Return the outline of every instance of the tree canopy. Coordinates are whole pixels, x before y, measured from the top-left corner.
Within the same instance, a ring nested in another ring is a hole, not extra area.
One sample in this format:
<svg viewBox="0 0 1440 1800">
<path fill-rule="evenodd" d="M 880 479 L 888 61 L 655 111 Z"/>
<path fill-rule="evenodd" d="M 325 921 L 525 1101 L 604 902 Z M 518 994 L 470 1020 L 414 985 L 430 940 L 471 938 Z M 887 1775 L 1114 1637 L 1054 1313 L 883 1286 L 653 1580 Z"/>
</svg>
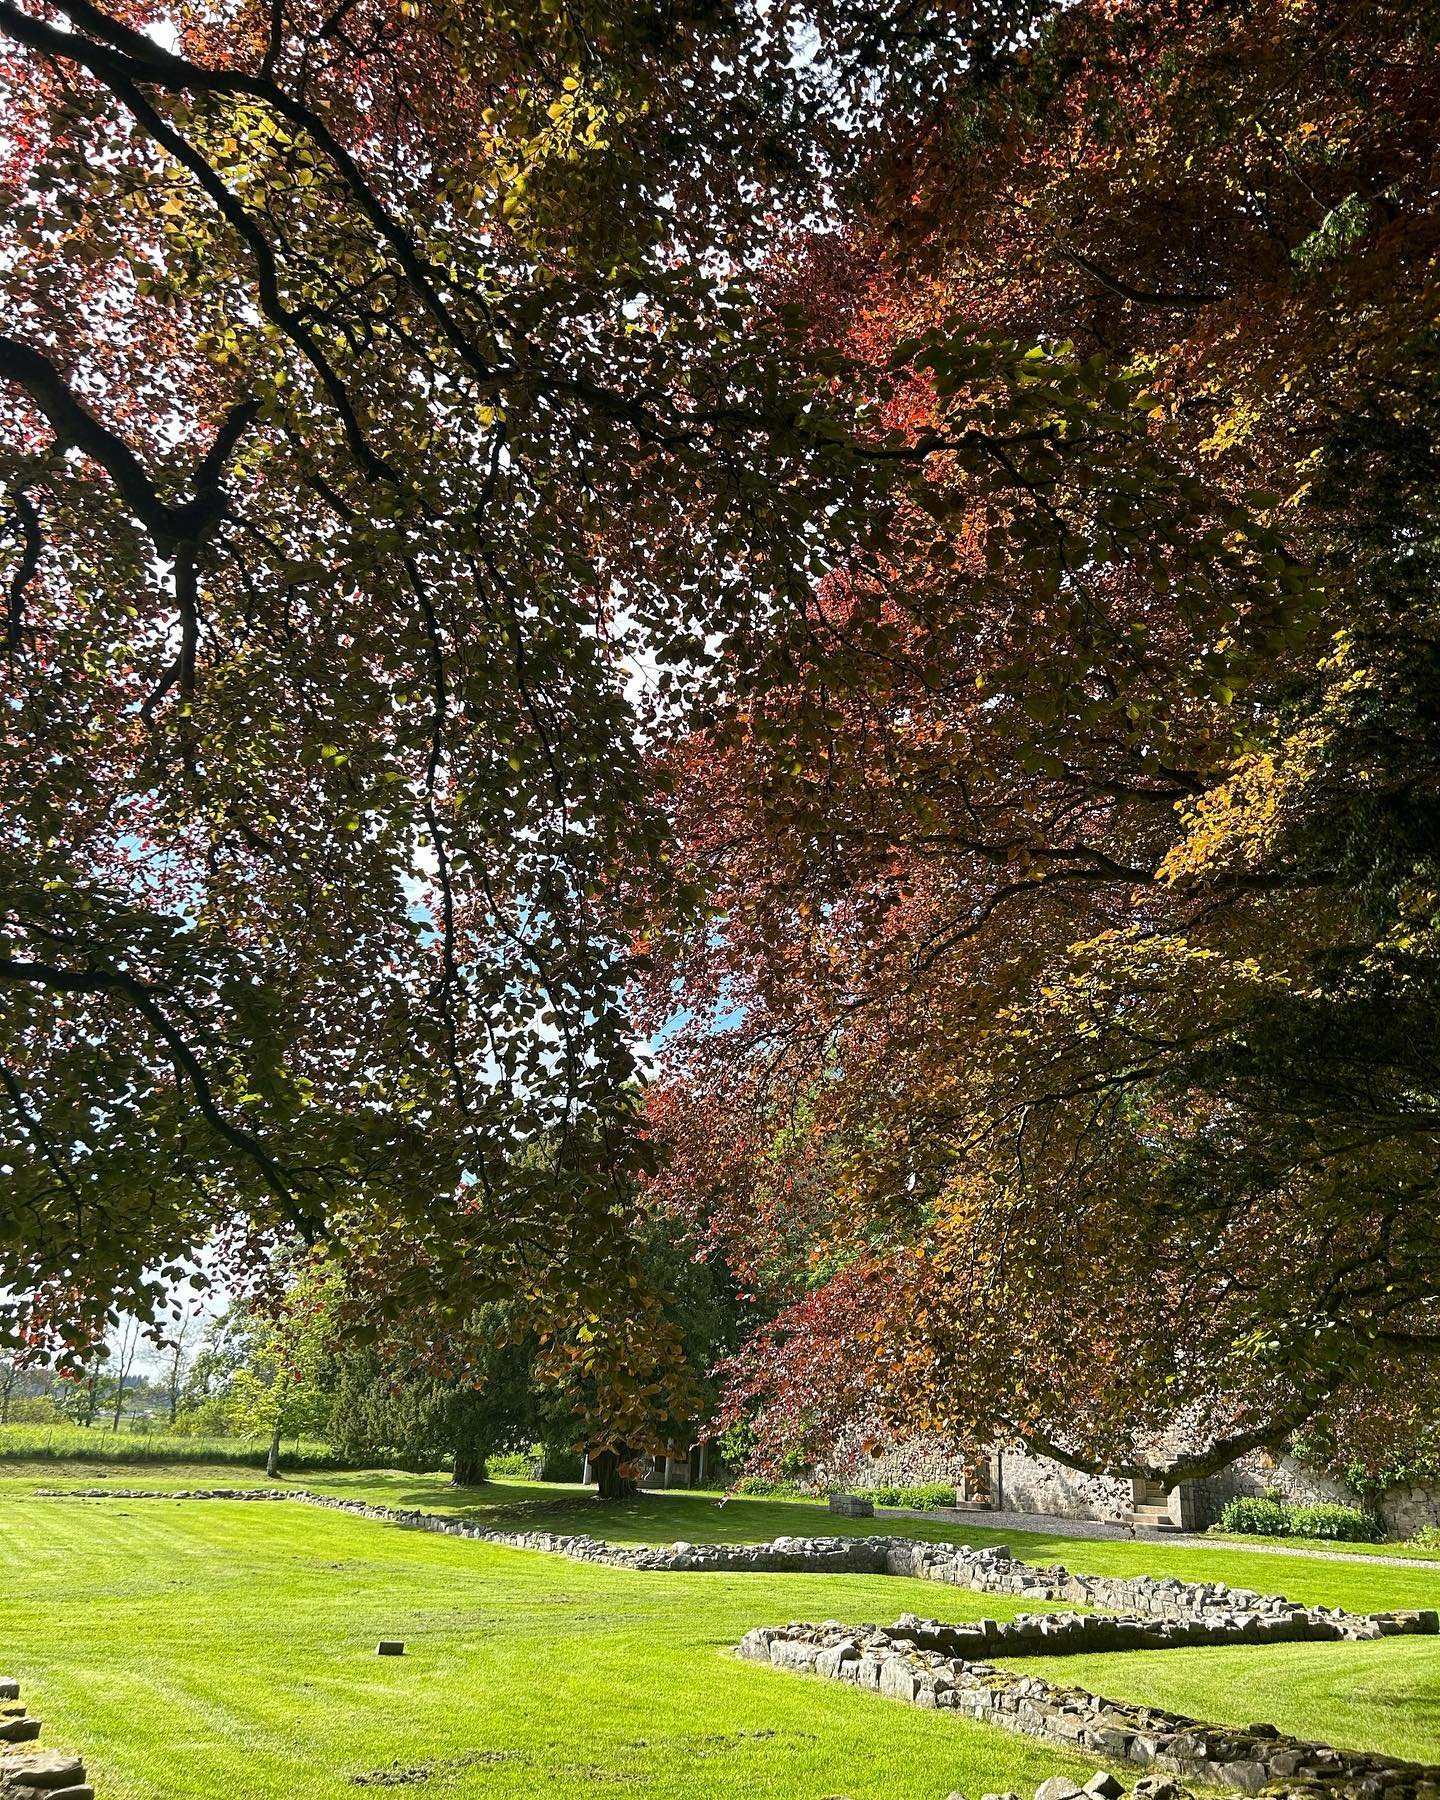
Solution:
<svg viewBox="0 0 1440 1800">
<path fill-rule="evenodd" d="M 735 1372 L 734 1407 L 758 1407 L 774 1445 L 823 1444 L 853 1419 L 1023 1441 L 1089 1467 L 1199 1472 L 1387 1385 L 1411 1383 L 1436 1353 L 1436 538 L 1434 456 L 1437 410 L 1434 17 L 1421 7 L 1119 5 L 1067 7 L 999 70 L 986 66 L 870 160 L 860 214 L 842 240 L 817 242 L 793 272 L 817 332 L 875 369 L 884 427 L 926 470 L 875 552 L 820 585 L 768 669 L 714 727 L 673 744 L 679 828 L 718 914 L 673 962 L 692 1005 L 653 1113 L 672 1154 L 663 1181 L 782 1307 Z M 993 442 L 994 345 L 1015 343 L 1004 443 Z M 1133 404 L 1147 423 L 1132 457 L 1121 416 Z"/>
<path fill-rule="evenodd" d="M 0 770 L 0 1116 L 4 1121 L 3 1341 L 81 1356 L 108 1313 L 149 1313 L 202 1251 L 263 1285 L 278 1240 L 323 1241 L 368 1332 L 456 1343 L 483 1313 L 622 1443 L 688 1406 L 687 1353 L 645 1219 L 682 1217 L 738 1273 L 761 1324 L 733 1371 L 732 1410 L 756 1409 L 770 1442 L 823 1441 L 868 1409 L 892 1425 L 1019 1437 L 1090 1466 L 1148 1467 L 1179 1428 L 1192 1468 L 1317 1421 L 1433 1360 L 1436 1313 L 1436 419 L 1435 23 L 1427 7 L 1129 0 L 947 7 L 581 4 L 0 0 L 0 84 L 12 119 L 1 168 L 0 493 L 5 701 Z"/>
<path fill-rule="evenodd" d="M 823 441 L 746 276 L 778 194 L 802 205 L 817 170 L 814 134 L 790 143 L 806 84 L 755 16 L 705 8 L 471 9 L 442 3 L 102 8 L 72 0 L 0 9 L 0 78 L 7 100 L 0 431 L 6 566 L 0 956 L 4 1035 L 6 1333 L 81 1344 L 107 1309 L 154 1307 L 164 1278 L 217 1236 L 233 1265 L 262 1264 L 274 1232 L 329 1237 L 401 1312 L 435 1285 L 523 1297 L 542 1315 L 625 1321 L 638 1275 L 628 1236 L 635 1064 L 621 993 L 638 918 L 621 875 L 667 858 L 667 828 L 646 782 L 628 692 L 636 640 L 670 660 L 804 575 L 793 559 L 824 513 Z"/>
</svg>

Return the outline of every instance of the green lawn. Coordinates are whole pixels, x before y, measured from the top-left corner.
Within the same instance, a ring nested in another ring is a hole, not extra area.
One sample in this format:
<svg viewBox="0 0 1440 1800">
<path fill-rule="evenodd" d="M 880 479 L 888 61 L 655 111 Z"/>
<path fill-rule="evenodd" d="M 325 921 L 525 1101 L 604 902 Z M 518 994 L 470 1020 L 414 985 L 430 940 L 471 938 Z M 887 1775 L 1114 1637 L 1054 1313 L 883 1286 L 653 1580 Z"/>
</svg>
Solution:
<svg viewBox="0 0 1440 1800">
<path fill-rule="evenodd" d="M 919 1584 L 886 1580 L 751 1576 L 641 1576 L 415 1533 L 315 1510 L 224 1502 L 8 1502 L 0 1522 L 0 1641 L 33 1709 L 47 1719 L 45 1742 L 81 1749 L 103 1800 L 251 1800 L 356 1794 L 356 1776 L 431 1769 L 426 1794 L 563 1800 L 613 1788 L 639 1800 L 675 1795 L 896 1800 L 1035 1784 L 1058 1769 L 1082 1770 L 1054 1752 L 965 1724 L 744 1664 L 727 1653 L 754 1622 L 846 1612 L 886 1620 L 920 1599 Z M 1015 1607 L 949 1591 L 934 1596 L 946 1617 L 1007 1616 Z M 377 1659 L 375 1640 L 392 1635 L 407 1640 L 404 1659 Z"/>
<path fill-rule="evenodd" d="M 1334 1540 L 1320 1540 L 1289 1535 L 1276 1536 L 1222 1532 L 1212 1527 L 1205 1535 L 1217 1544 L 1264 1545 L 1297 1549 L 1310 1553 L 1322 1552 L 1367 1557 L 1396 1557 L 1440 1563 L 1440 1545 L 1418 1544 L 1410 1540 L 1394 1540 L 1379 1542 L 1357 1542 Z"/>
<path fill-rule="evenodd" d="M 934 1584 L 879 1578 L 742 1575 L 639 1575 L 440 1538 L 301 1507 L 213 1503 L 34 1500 L 36 1485 L 249 1486 L 261 1478 L 232 1468 L 10 1465 L 0 1470 L 0 1664 L 20 1676 L 49 1743 L 85 1753 L 104 1800 L 248 1800 L 361 1792 L 360 1775 L 406 1775 L 429 1795 L 565 1799 L 612 1786 L 639 1800 L 672 1795 L 920 1800 L 1013 1787 L 1024 1794 L 1049 1773 L 1077 1771 L 1057 1751 L 954 1719 L 738 1662 L 727 1653 L 747 1626 L 804 1617 L 889 1622 L 906 1609 L 940 1617 L 1009 1616 L 1015 1605 Z M 1440 1762 L 1440 1639 L 1348 1646 L 1267 1647 L 1047 1660 L 1045 1675 L 1239 1724 L 1263 1717 L 1287 1730 Z M 397 1505 L 461 1509 L 493 1525 L 585 1529 L 622 1541 L 763 1539 L 780 1533 L 876 1529 L 802 1503 L 666 1494 L 606 1508 L 575 1490 L 506 1482 L 467 1492 L 435 1479 L 379 1471 L 304 1474 L 303 1485 Z M 1285 1591 L 1299 1598 L 1360 1608 L 1437 1604 L 1440 1572 L 1270 1558 L 1243 1550 L 1007 1535 L 1018 1554 L 1106 1573 L 1147 1569 Z M 940 1539 L 957 1533 L 951 1522 L 907 1520 L 877 1527 Z M 405 1637 L 405 1659 L 377 1660 L 376 1639 Z M 969 1542 L 995 1541 L 1000 1534 L 966 1525 Z"/>
</svg>

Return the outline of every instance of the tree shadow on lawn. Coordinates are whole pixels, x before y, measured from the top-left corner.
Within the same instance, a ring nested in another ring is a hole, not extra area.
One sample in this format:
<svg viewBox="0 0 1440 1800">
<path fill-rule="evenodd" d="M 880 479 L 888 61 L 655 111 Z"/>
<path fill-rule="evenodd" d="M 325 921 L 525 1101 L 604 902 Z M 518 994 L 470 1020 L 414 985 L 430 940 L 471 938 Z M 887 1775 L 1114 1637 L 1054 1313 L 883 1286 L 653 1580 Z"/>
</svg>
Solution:
<svg viewBox="0 0 1440 1800">
<path fill-rule="evenodd" d="M 562 1533 L 586 1533 L 618 1543 L 639 1545 L 683 1541 L 714 1543 L 760 1542 L 779 1536 L 893 1535 L 982 1544 L 1006 1541 L 1008 1535 L 993 1529 L 958 1528 L 953 1521 L 925 1521 L 908 1517 L 852 1519 L 830 1514 L 823 1504 L 811 1501 L 761 1499 L 695 1490 L 645 1491 L 626 1501 L 600 1501 L 593 1490 L 574 1485 L 497 1481 L 474 1487 L 455 1487 L 442 1474 L 432 1477 L 373 1471 L 292 1477 L 295 1485 L 338 1496 L 459 1515 L 496 1530 L 546 1529 Z"/>
</svg>

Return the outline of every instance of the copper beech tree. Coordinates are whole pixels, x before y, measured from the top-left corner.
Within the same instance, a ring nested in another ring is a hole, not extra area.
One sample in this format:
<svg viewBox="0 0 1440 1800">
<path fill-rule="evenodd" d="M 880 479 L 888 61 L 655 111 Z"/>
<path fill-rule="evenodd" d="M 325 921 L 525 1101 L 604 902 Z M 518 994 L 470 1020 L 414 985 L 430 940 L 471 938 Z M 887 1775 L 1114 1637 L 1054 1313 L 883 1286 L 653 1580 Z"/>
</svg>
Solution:
<svg viewBox="0 0 1440 1800">
<path fill-rule="evenodd" d="M 655 1190 L 742 1268 L 770 1318 L 732 1369 L 730 1414 L 757 1420 L 763 1456 L 800 1445 L 817 1456 L 851 1433 L 937 1430 L 971 1442 L 1018 1441 L 1088 1468 L 1198 1474 L 1248 1449 L 1361 1415 L 1431 1371 L 1440 1341 L 1440 1241 L 1434 1229 L 1440 1122 L 1436 431 L 1440 425 L 1434 12 L 1416 5 L 1097 3 L 1069 7 L 899 124 L 865 165 L 848 229 L 799 245 L 775 273 L 819 344 L 844 348 L 872 454 L 911 471 L 902 498 L 796 616 L 734 659 L 731 703 L 661 747 L 688 877 L 706 888 L 713 911 L 648 983 L 649 1016 L 674 1019 L 650 1120 L 668 1155 Z"/>
</svg>

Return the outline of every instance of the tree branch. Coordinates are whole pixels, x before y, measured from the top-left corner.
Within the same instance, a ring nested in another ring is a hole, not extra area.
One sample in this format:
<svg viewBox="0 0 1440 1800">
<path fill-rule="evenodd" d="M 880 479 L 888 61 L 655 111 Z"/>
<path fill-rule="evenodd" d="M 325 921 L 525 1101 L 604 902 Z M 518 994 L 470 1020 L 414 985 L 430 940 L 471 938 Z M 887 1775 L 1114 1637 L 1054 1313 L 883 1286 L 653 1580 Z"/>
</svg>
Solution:
<svg viewBox="0 0 1440 1800">
<path fill-rule="evenodd" d="M 189 1085 L 198 1111 L 219 1137 L 255 1165 L 286 1218 L 308 1242 L 319 1236 L 318 1222 L 304 1210 L 275 1158 L 256 1135 L 224 1116 L 205 1069 L 185 1039 L 144 983 L 127 971 L 101 968 L 72 969 L 57 965 L 5 957 L 0 959 L 0 977 L 57 991 L 95 995 L 122 994 L 166 1044 L 180 1077 Z"/>
<path fill-rule="evenodd" d="M 15 491 L 11 507 L 20 522 L 21 536 L 20 560 L 7 591 L 4 649 L 8 654 L 18 650 L 22 642 L 25 592 L 38 569 L 43 546 L 39 513 L 24 488 Z"/>
</svg>

